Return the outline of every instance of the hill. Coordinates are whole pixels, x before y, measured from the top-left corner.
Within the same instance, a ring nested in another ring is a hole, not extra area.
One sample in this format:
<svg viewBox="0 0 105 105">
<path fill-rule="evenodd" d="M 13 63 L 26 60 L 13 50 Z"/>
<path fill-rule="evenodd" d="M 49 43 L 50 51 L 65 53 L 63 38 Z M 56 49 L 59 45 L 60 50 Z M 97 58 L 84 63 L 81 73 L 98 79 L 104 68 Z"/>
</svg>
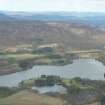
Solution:
<svg viewBox="0 0 105 105">
<path fill-rule="evenodd" d="M 43 40 L 48 43 L 52 43 L 52 42 L 60 44 L 64 44 L 62 45 L 66 48 L 70 47 L 68 48 L 86 49 L 100 48 L 104 46 L 105 44 L 105 27 L 98 27 L 90 25 L 81 24 L 81 23 L 63 22 L 54 22 L 36 21 L 0 21 L 0 48 L 9 47 L 13 47 L 17 45 L 26 44 L 32 44 L 32 41 L 39 38 Z"/>
<path fill-rule="evenodd" d="M 93 24 L 98 26 L 99 25 L 105 25 L 105 13 L 97 12 L 64 12 L 66 11 L 58 12 L 17 12 L 13 11 L 15 12 L 11 11 L 0 11 L 0 17 L 3 15 L 3 18 L 0 18 L 0 20 L 0 21 L 8 19 L 7 20 L 23 21 L 25 20 L 30 21 L 28 20 L 33 21 L 31 20 L 38 21 L 67 21 L 65 22 L 71 21 L 75 23 L 76 22 L 81 22 L 87 24 Z"/>
<path fill-rule="evenodd" d="M 59 99 L 61 98 L 56 98 L 49 96 L 43 95 L 39 95 L 36 93 L 35 93 L 28 91 L 22 91 L 6 98 L 0 100 L 0 105 L 63 105 L 63 100 Z"/>
</svg>

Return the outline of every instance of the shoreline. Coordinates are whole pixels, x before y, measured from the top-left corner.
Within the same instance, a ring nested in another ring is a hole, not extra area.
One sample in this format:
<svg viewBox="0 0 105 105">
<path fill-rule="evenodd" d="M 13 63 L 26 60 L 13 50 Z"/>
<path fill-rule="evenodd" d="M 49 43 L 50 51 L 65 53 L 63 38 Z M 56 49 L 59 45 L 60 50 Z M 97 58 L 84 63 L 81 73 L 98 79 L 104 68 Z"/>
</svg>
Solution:
<svg viewBox="0 0 105 105">
<path fill-rule="evenodd" d="M 62 64 L 35 64 L 30 67 L 28 65 L 28 68 L 24 69 L 25 68 L 21 68 L 21 70 L 19 70 L 20 68 L 17 70 L 4 71 L 2 71 L 4 70 L 0 71 L 0 76 L 3 76 L 16 73 L 18 72 L 27 71 L 30 69 L 32 69 L 35 65 L 40 66 L 64 66 L 69 64 L 73 64 L 73 61 L 70 61 L 70 62 Z"/>
<path fill-rule="evenodd" d="M 104 54 L 105 56 L 104 52 L 97 52 L 93 53 L 81 53 L 77 54 L 79 53 L 72 55 L 71 53 L 67 54 L 63 54 L 65 55 L 58 57 L 60 58 L 55 58 L 54 56 L 50 55 L 49 59 L 47 55 L 43 57 L 35 58 L 37 57 L 25 59 L 24 60 L 21 58 L 23 60 L 18 59 L 20 58 L 15 58 L 15 61 L 14 58 L 7 58 L 2 60 L 1 58 L 0 61 L 0 76 L 2 76 L 12 74 L 17 72 L 26 71 L 32 68 L 36 65 L 43 66 L 41 65 L 58 66 L 64 66 L 69 64 L 73 64 L 73 60 L 84 59 L 92 59 L 96 60 L 100 62 L 105 66 Z M 54 55 L 57 56 L 59 55 Z M 33 56 L 32 54 L 31 56 Z"/>
</svg>

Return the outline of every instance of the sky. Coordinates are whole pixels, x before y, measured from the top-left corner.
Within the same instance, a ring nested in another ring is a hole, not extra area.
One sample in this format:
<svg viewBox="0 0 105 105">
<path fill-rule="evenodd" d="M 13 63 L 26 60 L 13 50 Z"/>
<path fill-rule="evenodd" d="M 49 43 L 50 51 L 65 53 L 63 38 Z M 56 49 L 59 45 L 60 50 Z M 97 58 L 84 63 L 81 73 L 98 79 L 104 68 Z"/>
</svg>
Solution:
<svg viewBox="0 0 105 105">
<path fill-rule="evenodd" d="M 42 11 L 40 12 L 45 11 L 67 11 L 68 13 L 68 11 L 72 12 L 70 11 L 83 12 L 105 12 L 105 0 L 0 0 L 0 10 L 16 11 L 25 11 L 32 12 L 30 11 L 34 12 L 32 11 L 36 12 L 39 11 L 37 12 Z"/>
</svg>

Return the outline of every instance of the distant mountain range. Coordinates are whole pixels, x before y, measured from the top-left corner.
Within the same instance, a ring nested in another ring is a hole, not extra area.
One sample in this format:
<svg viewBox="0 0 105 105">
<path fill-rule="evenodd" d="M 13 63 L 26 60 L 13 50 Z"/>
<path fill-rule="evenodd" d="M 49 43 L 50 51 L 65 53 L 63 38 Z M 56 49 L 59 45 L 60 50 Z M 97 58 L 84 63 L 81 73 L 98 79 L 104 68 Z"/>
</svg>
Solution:
<svg viewBox="0 0 105 105">
<path fill-rule="evenodd" d="M 100 25 L 105 25 L 105 13 L 93 12 L 89 13 L 89 12 L 84 13 L 86 12 L 41 12 L 37 13 L 31 12 L 15 12 L 5 11 L 1 11 L 0 14 L 0 21 L 21 21 L 25 20 L 30 21 L 34 20 L 35 21 L 64 21 L 77 22 L 89 24 Z"/>
</svg>

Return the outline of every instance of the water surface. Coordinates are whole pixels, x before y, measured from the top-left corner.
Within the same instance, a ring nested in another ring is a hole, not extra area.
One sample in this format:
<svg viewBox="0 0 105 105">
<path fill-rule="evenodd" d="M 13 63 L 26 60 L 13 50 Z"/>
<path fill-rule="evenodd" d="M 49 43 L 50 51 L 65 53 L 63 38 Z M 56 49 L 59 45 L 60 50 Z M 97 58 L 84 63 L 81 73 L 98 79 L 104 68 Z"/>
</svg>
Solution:
<svg viewBox="0 0 105 105">
<path fill-rule="evenodd" d="M 74 63 L 72 64 L 67 65 L 63 66 L 38 66 L 40 65 L 36 66 L 35 65 L 32 69 L 25 71 L 19 72 L 7 75 L 1 76 L 0 77 L 0 86 L 8 86 L 12 87 L 13 86 L 17 86 L 19 82 L 21 82 L 23 80 L 34 78 L 40 77 L 42 75 L 55 75 L 66 78 L 72 78 L 76 77 L 87 78 L 94 80 L 104 80 L 105 66 L 100 62 L 93 59 L 80 59 L 78 60 L 74 60 Z"/>
<path fill-rule="evenodd" d="M 34 90 L 38 91 L 39 94 L 50 93 L 58 93 L 63 94 L 67 93 L 67 89 L 64 87 L 60 85 L 53 85 L 55 86 L 50 86 L 36 87 L 32 87 L 32 90 Z"/>
</svg>

